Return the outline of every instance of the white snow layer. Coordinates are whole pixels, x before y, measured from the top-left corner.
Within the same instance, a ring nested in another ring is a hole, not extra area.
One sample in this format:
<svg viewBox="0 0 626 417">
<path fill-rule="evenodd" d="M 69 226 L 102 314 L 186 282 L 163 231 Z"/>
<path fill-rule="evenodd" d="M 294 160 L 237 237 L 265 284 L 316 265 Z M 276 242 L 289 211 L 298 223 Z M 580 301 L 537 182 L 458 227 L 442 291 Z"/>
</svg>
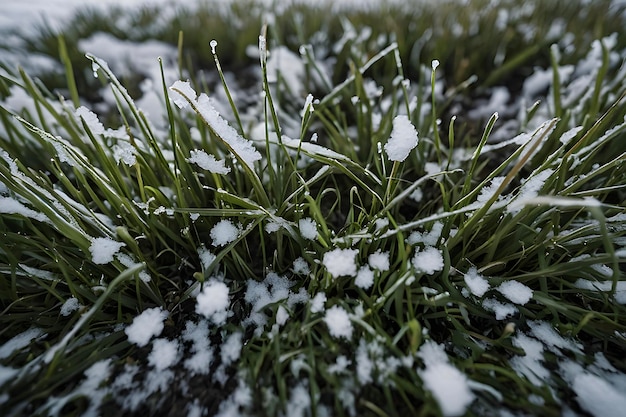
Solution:
<svg viewBox="0 0 626 417">
<path fill-rule="evenodd" d="M 414 126 L 406 115 L 399 115 L 394 118 L 392 130 L 390 137 L 384 148 L 390 161 L 403 161 L 408 157 L 410 153 L 418 144 L 418 134 Z"/>
</svg>

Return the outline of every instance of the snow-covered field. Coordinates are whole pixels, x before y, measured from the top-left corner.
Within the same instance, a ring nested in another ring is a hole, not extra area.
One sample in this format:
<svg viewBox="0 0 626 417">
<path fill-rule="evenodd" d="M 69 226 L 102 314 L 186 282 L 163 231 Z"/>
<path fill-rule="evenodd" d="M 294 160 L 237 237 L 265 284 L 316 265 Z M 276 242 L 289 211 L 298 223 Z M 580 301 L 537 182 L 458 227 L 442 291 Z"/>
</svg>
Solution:
<svg viewBox="0 0 626 417">
<path fill-rule="evenodd" d="M 195 291 L 197 320 L 187 320 L 180 335 L 173 338 L 163 331 L 169 312 L 161 307 L 148 308 L 136 316 L 124 330 L 129 342 L 139 348 L 152 348 L 147 355 L 148 371 L 130 362 L 114 376 L 112 359 L 102 359 L 86 370 L 84 384 L 66 396 L 49 398 L 50 408 L 58 411 L 76 395 L 92 397 L 91 415 L 97 415 L 95 407 L 102 398 L 112 396 L 129 411 L 137 410 L 153 394 L 169 390 L 176 380 L 176 372 L 186 372 L 191 376 L 208 374 L 212 361 L 221 363 L 210 377 L 214 383 L 224 387 L 228 366 L 238 361 L 246 341 L 243 331 L 229 329 L 221 332 L 221 345 L 211 345 L 209 329 L 224 325 L 234 313 L 230 291 L 222 276 L 216 275 Z M 214 100 L 193 90 L 189 82 L 179 79 L 175 67 L 176 47 L 152 40 L 138 44 L 100 33 L 80 41 L 78 46 L 84 53 L 92 53 L 107 62 L 115 73 L 142 71 L 146 80 L 139 86 L 143 94 L 135 103 L 145 111 L 154 127 L 166 133 L 167 116 L 161 95 L 160 74 L 156 56 L 166 60 L 164 74 L 174 103 L 182 108 L 192 106 L 229 146 L 250 172 L 262 157 L 252 141 L 243 138 L 220 114 L 227 106 L 223 96 Z M 581 408 L 597 417 L 618 416 L 626 406 L 626 397 L 621 389 L 626 387 L 626 376 L 612 366 L 602 352 L 597 352 L 592 363 L 581 365 L 570 358 L 583 355 L 582 346 L 572 338 L 561 336 L 547 320 L 528 320 L 528 330 L 519 330 L 511 339 L 513 347 L 525 350 L 525 355 L 511 355 L 512 369 L 538 387 L 550 380 L 550 372 L 557 373 L 571 386 Z M 388 357 L 381 342 L 375 340 L 367 345 L 363 337 L 354 347 L 355 357 L 338 356 L 328 372 L 342 378 L 354 359 L 358 383 L 366 386 L 373 383 L 375 377 L 385 378 L 397 370 L 417 373 L 446 416 L 462 415 L 482 391 L 492 390 L 496 398 L 502 394 L 472 379 L 449 361 L 445 346 L 432 341 L 423 342 L 415 356 Z M 275 337 L 291 316 L 294 305 L 304 306 L 326 326 L 330 335 L 339 341 L 351 341 L 365 320 L 363 306 L 359 304 L 352 312 L 340 305 L 327 304 L 326 294 L 320 290 L 314 297 L 302 288 L 296 293 L 295 282 L 288 277 L 269 271 L 264 281 L 248 280 L 243 298 L 251 311 L 240 324 L 242 329 L 253 329 L 255 336 Z M 192 4 L 183 0 L 3 0 L 0 30 L 20 27 L 23 31 L 44 20 L 55 27 L 64 23 L 78 7 L 136 6 L 157 4 L 175 7 Z M 480 299 L 485 310 L 493 312 L 498 321 L 509 320 L 535 301 L 533 290 L 522 282 L 493 280 L 472 267 L 463 274 L 462 294 L 468 304 Z M 390 251 L 379 249 L 359 264 L 357 249 L 328 248 L 319 262 L 333 279 L 349 277 L 364 293 L 373 287 L 375 278 L 391 269 Z M 603 47 L 615 63 L 624 58 L 623 51 L 613 51 L 615 38 L 608 37 L 595 43 L 585 60 L 563 69 L 563 97 L 580 99 L 581 85 L 590 90 L 597 75 Z M 430 231 L 413 232 L 405 242 L 415 247 L 408 264 L 419 274 L 429 276 L 442 271 L 445 265 L 443 253 L 438 247 L 444 223 L 437 221 Z M 511 100 L 506 86 L 491 88 L 491 101 L 471 109 L 476 118 L 487 117 L 503 108 L 535 102 L 540 91 L 546 91 L 552 79 L 551 71 L 539 69 L 525 81 L 519 98 Z M 393 118 L 391 132 L 380 154 L 390 162 L 404 163 L 422 139 L 408 116 L 399 114 Z M 101 237 L 92 239 L 90 249 L 93 264 L 106 265 L 117 259 L 122 262 L 124 243 Z M 548 132 L 555 124 L 545 99 L 535 114 L 548 121 L 527 125 L 528 133 L 501 143 L 485 146 L 483 153 L 511 144 L 526 144 L 538 132 Z M 241 225 L 225 219 L 216 222 L 210 232 L 212 249 L 217 251 L 236 240 L 244 231 Z M 251 388 L 243 383 L 243 377 L 219 409 L 220 415 L 234 415 L 252 405 Z M 547 169 L 522 184 L 516 199 L 501 199 L 502 205 L 522 201 L 518 206 L 511 205 L 511 211 L 520 210 L 525 200 L 534 198 L 555 169 Z M 231 167 L 200 149 L 191 150 L 187 162 L 217 175 L 229 175 Z M 269 76 L 276 78 L 276 73 L 295 75 L 294 90 L 303 85 L 304 71 L 295 71 L 289 59 L 275 52 L 267 63 Z M 32 340 L 45 337 L 34 327 L 0 347 L 0 360 L 26 346 Z M 287 134 L 295 137 L 287 126 L 283 140 L 288 148 L 293 140 L 299 150 L 343 160 L 343 156 L 317 144 L 289 138 Z M 291 388 L 288 410 L 304 412 L 311 401 L 306 383 Z M 319 225 L 310 217 L 303 217 L 293 226 L 305 241 L 315 241 Z M 96 115 L 82 106 L 74 114 L 94 132 L 101 134 L 105 130 Z M 494 196 L 504 177 L 495 177 L 476 198 L 475 209 L 480 208 Z M 589 291 L 611 291 L 611 281 L 594 282 L 579 279 L 573 286 Z M 30 96 L 20 95 L 16 88 L 3 104 L 8 108 L 32 105 Z M 69 316 L 83 307 L 76 298 L 69 298 L 61 308 L 61 316 Z M 302 258 L 296 258 L 292 269 L 295 274 L 309 275 L 311 266 Z M 118 164 L 135 165 L 134 148 L 115 156 Z M 198 248 L 198 256 L 206 269 L 216 256 L 203 246 Z M 190 402 L 186 410 L 191 417 L 208 414 L 198 401 Z M 17 369 L 0 366 L 0 385 L 18 373 Z M 276 311 L 274 327 L 262 312 L 274 303 L 282 303 Z M 340 1 L 342 7 L 368 7 L 378 1 Z M 270 235 L 289 223 L 268 221 L 264 230 Z M 570 141 L 582 128 L 576 125 L 562 135 L 562 143 Z M 298 376 L 305 363 L 303 357 L 292 362 L 292 372 Z M 544 353 L 555 357 L 556 371 L 544 366 Z M 626 303 L 624 286 L 619 285 L 614 299 L 620 303 Z M 433 299 L 450 296 L 428 287 Z M 178 390 L 191 392 L 193 387 L 184 380 Z M 346 385 L 344 397 L 354 402 L 350 386 Z M 103 92 L 104 101 L 114 106 L 113 97 Z M 160 205 L 152 214 L 160 215 L 167 209 Z M 388 221 L 375 224 L 378 229 L 388 227 Z M 443 166 L 436 165 L 432 175 L 443 171 Z M 414 362 L 418 358 L 426 365 L 419 369 Z M 20 213 L 15 209 L 5 208 L 5 213 Z M 304 109 L 314 101 L 307 96 Z M 435 91 L 444 90 L 438 79 Z M 532 401 L 541 402 L 545 398 L 536 396 Z M 144 209 L 148 215 L 150 199 L 145 205 Z M 116 147 L 125 142 L 116 139 Z M 8 400 L 0 396 L 0 404 Z"/>
</svg>

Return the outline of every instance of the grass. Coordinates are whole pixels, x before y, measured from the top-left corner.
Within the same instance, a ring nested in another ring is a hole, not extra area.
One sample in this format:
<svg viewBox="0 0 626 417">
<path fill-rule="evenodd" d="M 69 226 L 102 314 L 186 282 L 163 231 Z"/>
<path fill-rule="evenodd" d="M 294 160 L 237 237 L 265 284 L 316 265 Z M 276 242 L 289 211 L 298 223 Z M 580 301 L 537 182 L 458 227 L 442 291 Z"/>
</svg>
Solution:
<svg viewBox="0 0 626 417">
<path fill-rule="evenodd" d="M 272 415 L 493 415 L 499 410 L 558 416 L 566 409 L 600 415 L 579 387 L 581 375 L 619 386 L 626 371 L 626 312 L 623 300 L 626 257 L 625 91 L 623 13 L 602 0 L 583 7 L 580 2 L 528 2 L 528 15 L 513 2 L 476 2 L 464 9 L 450 3 L 407 12 L 391 5 L 383 20 L 377 11 L 353 11 L 328 17 L 328 11 L 298 5 L 279 10 L 265 27 L 262 8 L 242 2 L 216 14 L 209 6 L 181 11 L 165 20 L 156 8 L 125 16 L 128 28 L 115 26 L 123 12 L 79 14 L 61 36 L 43 28 L 24 48 L 60 58 L 64 71 L 29 75 L 28 71 L 8 67 L 0 82 L 0 94 L 5 100 L 20 89 L 28 98 L 28 111 L 1 106 L 0 217 L 0 336 L 2 373 L 0 402 L 10 415 L 113 415 L 120 406 L 125 414 L 178 415 L 185 413 Z M 103 30 L 136 42 L 154 38 L 179 46 L 178 62 L 160 61 L 162 80 L 155 80 L 167 120 L 160 127 L 135 104 L 146 91 L 135 88 L 144 68 L 119 79 L 99 58 L 78 53 L 78 40 Z M 162 370 L 149 362 L 155 343 L 142 346 L 129 342 L 125 329 L 142 311 L 157 307 L 169 312 L 160 336 L 178 344 L 178 362 Z M 407 115 L 419 134 L 419 144 L 404 161 L 390 161 L 384 148 L 398 115 Z M 367 275 L 372 254 L 388 255 L 389 268 L 371 269 L 372 286 L 355 285 L 356 271 L 334 274 L 324 256 L 337 249 L 352 249 L 354 265 Z M 473 395 L 456 409 L 438 396 L 429 373 L 436 365 L 453 367 L 461 396 L 467 380 Z M 271 54 L 282 46 L 302 54 L 301 87 L 290 84 L 288 70 L 273 81 Z M 218 282 L 228 285 L 229 300 L 224 321 L 198 309 L 198 293 Z M 207 328 L 202 345 L 214 355 L 203 371 L 191 372 L 185 365 L 198 349 L 189 336 L 194 325 Z M 216 118 L 183 87 L 165 79 L 173 72 L 197 92 L 217 97 L 222 119 Z M 224 161 L 225 174 L 211 172 L 188 160 L 195 149 Z M 334 305 L 349 316 L 349 333 L 338 337 L 326 318 Z M 92 256 L 97 237 L 123 244 L 104 262 Z M 258 44 L 259 34 L 267 36 L 270 61 L 246 58 L 246 46 Z M 224 219 L 239 229 L 234 239 L 220 245 L 212 231 Z M 506 283 L 520 283 L 532 296 L 516 303 L 506 296 Z M 525 82 L 540 67 L 550 80 L 534 93 Z M 232 139 L 253 140 L 261 158 L 252 161 Z M 488 102 L 503 87 L 510 95 L 494 113 Z M 482 294 L 471 286 L 473 275 L 485 279 L 490 289 Z M 79 105 L 98 106 L 101 126 Z M 70 298 L 81 306 L 64 316 L 60 310 Z M 180 92 L 190 106 L 180 109 L 170 100 Z M 305 237 L 303 222 L 317 226 L 313 240 Z M 443 365 L 428 355 L 429 348 L 443 351 Z M 313 300 L 326 296 L 324 308 L 317 309 Z M 211 38 L 218 41 L 215 54 L 208 45 Z"/>
</svg>

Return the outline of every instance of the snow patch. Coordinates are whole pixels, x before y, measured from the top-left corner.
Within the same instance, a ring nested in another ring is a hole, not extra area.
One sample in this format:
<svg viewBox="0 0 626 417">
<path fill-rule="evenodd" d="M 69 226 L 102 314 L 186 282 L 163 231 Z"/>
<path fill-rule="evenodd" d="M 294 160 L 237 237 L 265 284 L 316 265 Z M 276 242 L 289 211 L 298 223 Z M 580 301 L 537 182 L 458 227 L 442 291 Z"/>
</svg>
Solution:
<svg viewBox="0 0 626 417">
<path fill-rule="evenodd" d="M 356 276 L 357 271 L 357 267 L 355 262 L 355 258 L 359 251 L 355 249 L 343 249 L 337 248 L 324 254 L 322 262 L 330 274 L 335 278 L 342 276 Z"/>
<path fill-rule="evenodd" d="M 336 338 L 342 338 L 351 339 L 353 331 L 353 327 L 348 314 L 341 306 L 335 305 L 326 311 L 326 313 L 323 319 L 327 326 L 331 335 Z"/>
<path fill-rule="evenodd" d="M 119 242 L 114 240 L 110 238 L 102 237 L 93 238 L 90 245 L 89 250 L 92 256 L 92 261 L 96 264 L 106 264 L 112 262 L 114 259 L 114 257 L 122 247 L 126 246 L 125 243 Z"/>
<path fill-rule="evenodd" d="M 418 134 L 414 126 L 406 115 L 399 115 L 394 118 L 391 135 L 384 147 L 390 161 L 395 161 L 402 162 L 408 157 L 410 153 L 418 144 Z"/>
<path fill-rule="evenodd" d="M 196 312 L 202 315 L 217 325 L 223 325 L 229 315 L 228 308 L 230 304 L 228 287 L 223 283 L 215 280 L 211 280 L 205 284 L 203 289 L 196 299 Z"/>
<path fill-rule="evenodd" d="M 132 324 L 125 328 L 125 332 L 127 335 L 130 342 L 135 344 L 140 347 L 146 346 L 152 337 L 160 335 L 164 327 L 163 321 L 167 318 L 168 312 L 160 307 L 153 308 L 147 309 L 134 318 Z"/>
</svg>

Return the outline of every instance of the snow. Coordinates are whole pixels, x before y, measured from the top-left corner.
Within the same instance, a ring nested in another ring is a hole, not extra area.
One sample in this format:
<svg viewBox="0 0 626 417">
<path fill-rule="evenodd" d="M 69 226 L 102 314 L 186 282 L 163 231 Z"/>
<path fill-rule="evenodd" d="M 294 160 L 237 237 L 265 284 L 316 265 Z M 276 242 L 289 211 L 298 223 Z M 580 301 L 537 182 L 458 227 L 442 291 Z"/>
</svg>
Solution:
<svg viewBox="0 0 626 417">
<path fill-rule="evenodd" d="M 73 312 L 79 309 L 81 306 L 78 299 L 75 297 L 69 297 L 64 303 L 61 307 L 60 312 L 61 316 L 68 316 Z"/>
<path fill-rule="evenodd" d="M 229 295 L 229 289 L 225 283 L 214 280 L 206 282 L 201 292 L 197 297 L 196 312 L 202 315 L 217 325 L 223 325 L 229 315 L 228 309 L 230 304 Z"/>
<path fill-rule="evenodd" d="M 323 292 L 319 292 L 321 293 L 317 293 L 311 301 L 310 308 L 311 313 L 319 313 L 324 311 L 326 300 L 327 302 L 327 297 L 325 293 Z"/>
<path fill-rule="evenodd" d="M 296 274 L 303 275 L 307 275 L 311 272 L 310 268 L 308 264 L 304 258 L 300 257 L 299 257 L 294 260 L 293 265 L 293 272 Z"/>
<path fill-rule="evenodd" d="M 114 259 L 114 257 L 122 247 L 126 246 L 125 243 L 119 242 L 114 240 L 110 238 L 102 237 L 93 238 L 90 245 L 89 250 L 92 256 L 92 261 L 96 264 L 106 264 L 112 262 Z"/>
<path fill-rule="evenodd" d="M 391 135 L 384 147 L 390 161 L 395 161 L 402 162 L 408 157 L 410 153 L 418 144 L 418 134 L 414 126 L 406 115 L 399 115 L 394 118 Z"/>
<path fill-rule="evenodd" d="M 604 379 L 589 373 L 582 373 L 575 377 L 572 387 L 577 396 L 576 400 L 584 410 L 588 412 L 595 417 L 622 417 L 626 408 L 626 394 L 622 391 L 618 390 Z"/>
<path fill-rule="evenodd" d="M 356 276 L 355 281 L 355 285 L 363 290 L 367 290 L 373 286 L 374 282 L 374 273 L 368 266 L 362 266 L 359 270 Z"/>
<path fill-rule="evenodd" d="M 253 163 L 261 159 L 261 154 L 254 147 L 251 141 L 245 139 L 232 127 L 221 116 L 215 108 L 212 100 L 207 95 L 203 93 L 195 100 L 196 93 L 188 82 L 177 81 L 169 88 L 173 91 L 172 98 L 180 108 L 184 104 L 184 99 L 193 106 L 195 111 L 199 114 L 206 123 L 237 157 L 242 162 L 246 165 L 249 170 L 254 170 Z"/>
<path fill-rule="evenodd" d="M 197 249 L 198 254 L 202 267 L 204 270 L 208 269 L 215 260 L 216 259 L 216 255 L 215 255 L 209 250 L 206 247 L 202 246 L 201 247 Z"/>
<path fill-rule="evenodd" d="M 190 156 L 187 160 L 188 162 L 197 164 L 199 167 L 212 173 L 221 174 L 227 174 L 230 172 L 230 168 L 225 166 L 225 160 L 218 160 L 212 155 L 207 154 L 204 150 L 190 150 Z"/>
<path fill-rule="evenodd" d="M 573 284 L 576 288 L 593 291 L 610 292 L 613 285 L 613 281 L 609 280 L 599 281 L 592 281 L 580 278 Z M 620 304 L 626 304 L 626 281 L 618 281 L 617 283 L 615 295 L 615 301 Z"/>
<path fill-rule="evenodd" d="M 497 320 L 503 320 L 516 314 L 519 310 L 513 304 L 507 303 L 503 303 L 495 299 L 485 299 L 482 304 L 483 308 L 490 311 L 495 312 Z"/>
<path fill-rule="evenodd" d="M 213 246 L 223 246 L 228 244 L 236 240 L 239 234 L 239 229 L 229 220 L 224 219 L 216 223 L 214 227 L 211 229 L 210 234 L 212 241 Z"/>
<path fill-rule="evenodd" d="M 140 347 L 146 346 L 152 337 L 160 335 L 164 327 L 163 321 L 167 318 L 168 312 L 160 307 L 147 309 L 133 319 L 132 324 L 125 328 L 125 332 L 127 335 L 130 342 L 135 344 Z"/>
<path fill-rule="evenodd" d="M 526 377 L 533 385 L 540 386 L 544 385 L 549 379 L 551 372 L 542 365 L 544 351 L 542 343 L 524 334 L 518 334 L 513 337 L 512 341 L 513 345 L 524 350 L 525 356 L 515 356 L 510 361 L 511 366 L 520 374 Z"/>
<path fill-rule="evenodd" d="M 0 197 L 0 213 L 5 214 L 16 214 L 42 222 L 50 222 L 48 218 L 42 213 L 31 209 L 27 207 L 23 204 L 12 198 L 8 197 Z"/>
<path fill-rule="evenodd" d="M 388 271 L 390 267 L 389 252 L 382 252 L 379 248 L 376 252 L 369 255 L 368 260 L 370 267 L 379 271 Z"/>
<path fill-rule="evenodd" d="M 307 217 L 299 220 L 298 225 L 301 235 L 306 239 L 310 240 L 314 240 L 317 236 L 317 226 L 316 222 L 312 219 Z"/>
<path fill-rule="evenodd" d="M 99 117 L 85 106 L 79 106 L 75 112 L 75 116 L 80 120 L 82 119 L 93 135 L 100 135 L 105 133 L 104 127 L 98 118 Z"/>
<path fill-rule="evenodd" d="M 4 359 L 12 355 L 12 353 L 18 350 L 22 349 L 30 344 L 33 339 L 36 339 L 44 335 L 43 330 L 36 328 L 31 328 L 15 336 L 4 343 L 0 348 L 0 359 Z"/>
<path fill-rule="evenodd" d="M 121 161 L 128 166 L 133 166 L 136 162 L 136 155 L 137 151 L 130 143 L 122 141 L 118 141 L 116 145 L 113 146 L 113 157 L 118 165 Z"/>
<path fill-rule="evenodd" d="M 464 415 L 469 405 L 474 401 L 475 397 L 469 387 L 469 381 L 466 375 L 448 362 L 448 358 L 442 346 L 432 341 L 427 341 L 420 348 L 418 355 L 425 364 L 425 369 L 418 372 L 423 382 L 426 389 L 431 392 L 438 404 L 443 415 L 452 417 Z"/>
<path fill-rule="evenodd" d="M 175 340 L 169 340 L 162 338 L 160 338 L 153 341 L 153 348 L 148 358 L 149 364 L 153 366 L 156 370 L 161 371 L 166 369 L 176 364 L 179 359 L 179 343 Z"/>
<path fill-rule="evenodd" d="M 497 289 L 501 293 L 508 299 L 514 303 L 521 305 L 525 305 L 533 296 L 533 290 L 527 286 L 517 281 L 513 280 L 509 280 L 502 283 Z"/>
<path fill-rule="evenodd" d="M 358 250 L 354 249 L 345 249 L 337 248 L 324 254 L 322 261 L 323 264 L 332 277 L 336 278 L 340 276 L 356 276 L 357 268 L 355 261 L 355 257 L 358 253 Z"/>
<path fill-rule="evenodd" d="M 221 350 L 220 357 L 221 355 L 222 364 L 229 365 L 233 363 L 238 360 L 240 356 L 243 343 L 243 336 L 241 332 L 236 332 L 229 335 L 221 346 Z"/>
<path fill-rule="evenodd" d="M 436 248 L 431 246 L 427 246 L 421 251 L 417 249 L 412 261 L 412 263 L 416 271 L 431 275 L 443 269 L 444 265 L 443 257 L 441 251 Z"/>
<path fill-rule="evenodd" d="M 489 289 L 490 285 L 486 279 L 479 273 L 475 267 L 471 267 L 465 275 L 464 273 L 464 281 L 467 286 L 473 295 L 478 297 L 482 297 Z"/>
<path fill-rule="evenodd" d="M 327 326 L 331 335 L 336 338 L 342 338 L 351 339 L 353 331 L 353 327 L 348 314 L 341 306 L 335 305 L 326 311 L 326 313 L 323 319 Z"/>
<path fill-rule="evenodd" d="M 299 97 L 303 96 L 305 92 L 304 88 L 305 66 L 302 58 L 284 46 L 280 45 L 271 50 L 268 56 L 266 67 L 267 73 L 267 78 L 269 83 L 276 83 L 280 80 L 284 83 L 287 88 L 295 97 Z"/>
<path fill-rule="evenodd" d="M 210 345 L 209 336 L 209 323 L 204 319 L 197 323 L 191 321 L 187 321 L 186 326 L 182 334 L 183 340 L 188 341 L 192 343 L 191 349 L 192 355 L 185 360 L 184 367 L 193 374 L 207 374 L 210 370 L 210 366 L 213 361 L 214 355 L 213 351 Z"/>
</svg>

